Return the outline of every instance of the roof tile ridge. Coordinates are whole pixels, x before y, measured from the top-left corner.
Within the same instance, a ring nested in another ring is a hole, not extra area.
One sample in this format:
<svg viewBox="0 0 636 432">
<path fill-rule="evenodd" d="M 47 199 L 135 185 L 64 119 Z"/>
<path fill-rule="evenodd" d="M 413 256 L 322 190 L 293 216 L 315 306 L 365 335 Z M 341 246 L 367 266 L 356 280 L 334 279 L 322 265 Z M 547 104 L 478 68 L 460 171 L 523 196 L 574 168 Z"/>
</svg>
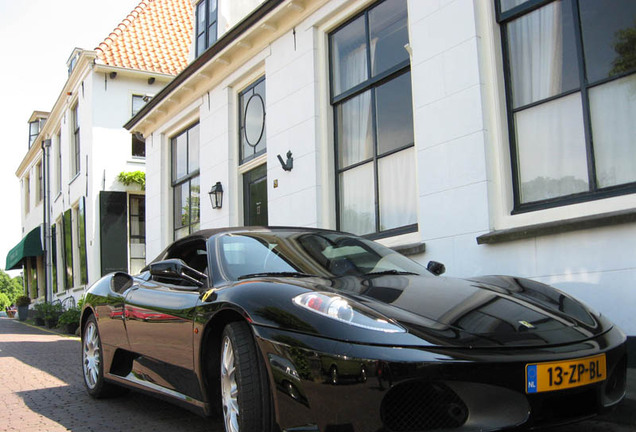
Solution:
<svg viewBox="0 0 636 432">
<path fill-rule="evenodd" d="M 149 7 L 149 3 L 154 2 L 154 0 L 141 0 L 139 4 L 129 13 L 126 16 L 100 44 L 95 50 L 96 51 L 104 53 L 107 49 L 121 37 L 132 23 Z"/>
</svg>

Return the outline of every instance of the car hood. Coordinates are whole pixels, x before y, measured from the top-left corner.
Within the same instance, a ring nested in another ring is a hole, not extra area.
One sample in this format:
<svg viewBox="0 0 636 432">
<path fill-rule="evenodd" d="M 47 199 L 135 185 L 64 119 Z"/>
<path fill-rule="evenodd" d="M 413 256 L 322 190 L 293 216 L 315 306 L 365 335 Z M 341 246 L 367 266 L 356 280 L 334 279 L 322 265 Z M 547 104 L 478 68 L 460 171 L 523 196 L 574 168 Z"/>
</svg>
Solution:
<svg viewBox="0 0 636 432">
<path fill-rule="evenodd" d="M 478 347 L 499 346 L 517 347 L 532 346 L 550 346 L 583 341 L 608 330 L 611 325 L 590 311 L 582 304 L 554 288 L 526 279 L 496 276 L 485 277 L 468 280 L 443 277 L 400 275 L 367 278 L 344 277 L 333 280 L 332 288 L 341 294 L 354 300 L 397 322 L 410 333 L 433 343 L 442 342 L 447 345 Z"/>
</svg>

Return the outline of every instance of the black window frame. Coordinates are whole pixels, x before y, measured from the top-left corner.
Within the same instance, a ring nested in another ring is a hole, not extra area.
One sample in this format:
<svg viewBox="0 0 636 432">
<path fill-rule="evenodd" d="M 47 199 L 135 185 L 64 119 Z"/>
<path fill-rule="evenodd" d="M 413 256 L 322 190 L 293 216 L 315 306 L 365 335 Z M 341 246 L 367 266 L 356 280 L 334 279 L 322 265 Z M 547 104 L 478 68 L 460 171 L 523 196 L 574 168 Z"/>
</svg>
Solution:
<svg viewBox="0 0 636 432">
<path fill-rule="evenodd" d="M 186 160 L 189 164 L 190 154 L 190 145 L 189 134 L 195 127 L 199 127 L 200 123 L 197 121 L 179 132 L 170 139 L 171 163 L 171 183 L 173 199 L 172 201 L 173 209 L 173 218 L 175 214 L 174 206 L 177 201 L 177 187 L 187 184 L 190 192 L 190 198 L 192 198 L 192 180 L 196 178 L 200 180 L 200 164 L 199 155 L 196 156 L 199 161 L 199 166 L 194 170 L 190 171 L 189 166 L 186 169 L 186 174 L 180 177 L 176 177 L 175 166 L 175 143 L 177 139 L 185 134 L 187 140 L 186 145 Z M 173 239 L 176 240 L 178 231 L 184 228 L 188 227 L 188 234 L 193 234 L 193 226 L 200 224 L 200 203 L 201 193 L 199 189 L 199 195 L 198 220 L 192 221 L 192 212 L 190 212 L 190 219 L 187 224 L 177 227 L 177 220 L 173 220 Z"/>
<path fill-rule="evenodd" d="M 202 0 L 195 5 L 195 58 L 197 58 L 218 40 L 218 0 Z M 211 2 L 216 5 L 213 18 L 208 12 Z M 201 21 L 199 15 L 201 12 L 205 14 L 205 18 L 203 28 L 200 28 L 200 23 Z M 202 37 L 203 44 L 200 44 L 200 38 Z"/>
<path fill-rule="evenodd" d="M 517 214 L 563 206 L 634 193 L 636 192 L 636 182 L 604 187 L 598 186 L 593 142 L 589 91 L 595 87 L 635 74 L 635 69 L 591 82 L 587 79 L 583 42 L 583 33 L 580 15 L 579 0 L 559 0 L 571 4 L 574 21 L 577 66 L 579 75 L 579 84 L 576 88 L 565 90 L 558 94 L 515 108 L 513 104 L 512 76 L 507 31 L 507 24 L 516 19 L 531 13 L 558 0 L 529 0 L 504 12 L 501 7 L 501 0 L 493 0 L 495 4 L 496 18 L 500 27 L 502 47 L 502 59 L 503 65 L 509 142 L 512 173 L 513 199 L 513 207 L 511 214 Z M 515 131 L 516 126 L 514 116 L 517 112 L 553 101 L 577 93 L 581 94 L 586 156 L 587 155 L 588 191 L 524 203 L 521 201 L 517 139 Z"/>
<path fill-rule="evenodd" d="M 411 63 L 409 58 L 374 76 L 371 72 L 372 66 L 370 50 L 366 50 L 366 60 L 369 77 L 362 82 L 334 96 L 334 78 L 331 54 L 333 50 L 333 35 L 364 15 L 366 45 L 370 44 L 370 32 L 369 15 L 372 10 L 385 1 L 381 0 L 374 3 L 368 8 L 352 17 L 329 33 L 328 43 L 329 61 L 330 104 L 333 108 L 335 185 L 336 199 L 336 229 L 341 230 L 340 187 L 340 177 L 342 173 L 369 163 L 373 163 L 374 186 L 375 232 L 360 236 L 369 239 L 377 239 L 391 237 L 418 231 L 419 227 L 418 222 L 412 224 L 381 231 L 381 226 L 379 194 L 379 170 L 378 165 L 380 160 L 405 150 L 416 147 L 414 141 L 408 144 L 379 155 L 377 142 L 378 138 L 376 92 L 380 86 L 411 72 Z M 374 137 L 373 144 L 373 153 L 372 157 L 350 165 L 344 168 L 340 168 L 339 159 L 338 130 L 338 106 L 360 95 L 371 90 L 371 108 L 372 128 Z"/>
<path fill-rule="evenodd" d="M 80 153 L 81 149 L 80 136 L 79 105 L 79 102 L 74 104 L 71 110 L 72 124 L 71 122 L 72 132 L 72 148 L 73 152 L 72 157 L 72 168 L 71 177 L 74 177 L 80 173 L 81 167 L 81 157 Z"/>
<path fill-rule="evenodd" d="M 266 126 L 267 122 L 266 89 L 263 95 L 255 92 L 256 87 L 265 82 L 266 77 L 262 76 L 256 80 L 244 89 L 239 92 L 238 99 L 239 141 L 239 165 L 242 165 L 267 153 L 267 149 Z M 248 141 L 245 130 L 245 120 L 247 112 L 247 104 L 252 97 L 259 97 L 263 104 L 264 113 L 263 114 L 263 123 L 260 137 L 258 141 L 255 145 L 251 145 Z M 253 147 L 255 151 L 249 155 L 244 155 L 244 143 L 247 142 L 248 146 Z M 256 152 L 256 148 L 261 144 L 262 140 L 265 140 L 264 147 L 260 150 Z M 248 102 L 242 103 L 246 97 L 252 91 L 253 95 L 248 97 Z"/>
<path fill-rule="evenodd" d="M 29 149 L 30 149 L 38 135 L 39 135 L 40 129 L 40 120 L 34 120 L 36 121 L 29 122 L 29 146 L 28 144 Z M 35 130 L 34 132 L 34 128 L 35 126 Z"/>
</svg>

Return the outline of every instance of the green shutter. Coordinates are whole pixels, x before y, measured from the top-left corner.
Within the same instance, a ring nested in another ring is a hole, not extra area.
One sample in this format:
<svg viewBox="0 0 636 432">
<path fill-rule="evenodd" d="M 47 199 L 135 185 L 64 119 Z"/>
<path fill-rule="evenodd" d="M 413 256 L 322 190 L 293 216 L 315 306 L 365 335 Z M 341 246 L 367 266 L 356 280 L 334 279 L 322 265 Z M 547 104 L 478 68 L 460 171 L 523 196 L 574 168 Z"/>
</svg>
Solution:
<svg viewBox="0 0 636 432">
<path fill-rule="evenodd" d="M 51 224 L 51 250 L 52 264 L 51 268 L 52 280 L 52 290 L 55 294 L 58 292 L 57 269 L 57 229 L 56 224 Z"/>
<path fill-rule="evenodd" d="M 63 217 L 63 222 L 64 260 L 65 272 L 64 277 L 65 285 L 65 289 L 69 289 L 74 286 L 73 271 L 73 259 L 72 236 L 72 230 L 71 209 L 65 211 Z"/>
<path fill-rule="evenodd" d="M 86 220 L 85 197 L 81 197 L 78 208 L 78 220 L 77 224 L 78 232 L 78 246 L 79 252 L 81 284 L 87 284 L 88 282 L 87 260 L 86 243 Z"/>
<path fill-rule="evenodd" d="M 101 272 L 102 276 L 109 273 L 117 271 L 128 272 L 127 201 L 127 196 L 126 192 L 122 192 L 100 191 L 100 242 Z"/>
</svg>

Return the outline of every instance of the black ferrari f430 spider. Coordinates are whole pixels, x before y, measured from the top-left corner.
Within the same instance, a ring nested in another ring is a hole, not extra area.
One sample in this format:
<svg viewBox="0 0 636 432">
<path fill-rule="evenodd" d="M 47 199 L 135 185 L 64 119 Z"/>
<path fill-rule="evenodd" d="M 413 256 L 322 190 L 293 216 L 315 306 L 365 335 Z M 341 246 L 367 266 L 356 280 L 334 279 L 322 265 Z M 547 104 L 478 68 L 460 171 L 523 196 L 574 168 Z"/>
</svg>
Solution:
<svg viewBox="0 0 636 432">
<path fill-rule="evenodd" d="M 340 232 L 301 228 L 235 228 L 201 231 L 173 243 L 138 276 L 119 272 L 105 276 L 88 289 L 81 319 L 83 377 L 89 393 L 97 399 L 130 387 L 166 398 L 207 415 L 222 415 L 227 432 L 272 431 L 483 431 L 539 427 L 584 419 L 619 403 L 626 392 L 626 336 L 607 319 L 561 291 L 531 280 L 513 277 L 489 276 L 464 280 L 444 277 L 442 265 L 433 262 L 427 268 L 373 241 Z"/>
</svg>

